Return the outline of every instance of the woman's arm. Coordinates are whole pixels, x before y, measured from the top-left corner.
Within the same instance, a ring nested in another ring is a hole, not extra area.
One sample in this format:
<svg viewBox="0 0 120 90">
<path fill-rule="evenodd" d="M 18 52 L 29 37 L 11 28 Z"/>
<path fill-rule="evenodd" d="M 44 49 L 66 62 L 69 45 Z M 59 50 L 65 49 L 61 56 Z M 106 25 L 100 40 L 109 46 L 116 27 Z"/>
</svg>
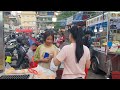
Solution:
<svg viewBox="0 0 120 90">
<path fill-rule="evenodd" d="M 90 68 L 90 64 L 91 64 L 90 60 L 87 60 L 86 63 L 86 67 L 85 65 L 86 69 L 88 69 Z"/>
<path fill-rule="evenodd" d="M 61 63 L 56 57 L 58 54 L 60 50 L 55 46 L 54 45 L 55 48 L 54 53 L 54 57 L 53 61 L 55 65 L 55 66 L 59 66 Z"/>
<path fill-rule="evenodd" d="M 66 47 L 63 47 L 61 50 L 53 60 L 55 66 L 59 66 L 61 63 L 61 62 L 65 60 L 66 56 Z"/>
<path fill-rule="evenodd" d="M 56 58 L 54 58 L 53 61 L 55 66 L 58 66 L 62 63 Z"/>
<path fill-rule="evenodd" d="M 40 61 L 40 56 L 39 52 L 40 50 L 40 46 L 38 46 L 35 52 L 34 57 L 34 61 Z"/>
<path fill-rule="evenodd" d="M 90 58 L 90 50 L 88 48 L 88 53 L 87 57 L 86 64 L 85 68 L 88 69 L 90 68 L 91 61 L 90 60 L 91 56 Z"/>
</svg>

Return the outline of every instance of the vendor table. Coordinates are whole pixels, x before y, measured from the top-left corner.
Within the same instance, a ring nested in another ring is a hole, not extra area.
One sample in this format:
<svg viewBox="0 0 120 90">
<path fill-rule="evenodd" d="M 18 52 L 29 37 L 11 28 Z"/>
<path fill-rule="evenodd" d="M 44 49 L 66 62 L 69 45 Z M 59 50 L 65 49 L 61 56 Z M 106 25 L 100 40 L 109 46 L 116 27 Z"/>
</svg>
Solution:
<svg viewBox="0 0 120 90">
<path fill-rule="evenodd" d="M 109 52 L 108 52 L 107 56 L 105 52 L 105 51 L 99 48 L 93 48 L 92 53 L 91 55 L 97 58 L 98 64 L 98 68 L 105 72 L 106 73 L 108 73 L 108 70 L 112 71 L 110 72 L 112 76 L 113 79 L 118 79 L 119 78 L 120 80 L 120 54 Z"/>
</svg>

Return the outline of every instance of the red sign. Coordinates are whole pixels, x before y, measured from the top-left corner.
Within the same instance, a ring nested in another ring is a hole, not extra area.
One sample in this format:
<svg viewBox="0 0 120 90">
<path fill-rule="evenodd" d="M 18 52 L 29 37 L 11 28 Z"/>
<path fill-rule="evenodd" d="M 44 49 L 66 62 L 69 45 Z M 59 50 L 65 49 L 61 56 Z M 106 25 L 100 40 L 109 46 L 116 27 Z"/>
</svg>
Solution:
<svg viewBox="0 0 120 90">
<path fill-rule="evenodd" d="M 16 29 L 15 31 L 19 33 L 22 32 L 29 33 L 34 31 L 31 29 Z"/>
</svg>

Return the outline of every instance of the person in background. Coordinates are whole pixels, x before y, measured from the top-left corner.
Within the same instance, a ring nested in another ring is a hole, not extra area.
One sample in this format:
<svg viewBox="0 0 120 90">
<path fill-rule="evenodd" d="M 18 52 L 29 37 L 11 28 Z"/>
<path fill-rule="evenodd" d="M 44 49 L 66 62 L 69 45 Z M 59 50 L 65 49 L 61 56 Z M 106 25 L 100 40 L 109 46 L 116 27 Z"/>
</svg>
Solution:
<svg viewBox="0 0 120 90">
<path fill-rule="evenodd" d="M 88 31 L 86 31 L 85 34 L 84 38 L 83 36 L 84 45 L 88 47 L 89 49 L 91 46 L 91 42 L 92 44 L 91 39 L 90 32 Z"/>
<path fill-rule="evenodd" d="M 65 34 L 64 38 L 59 48 L 62 49 L 65 45 L 69 45 L 69 35 L 67 30 L 65 33 Z"/>
<path fill-rule="evenodd" d="M 32 33 L 32 37 L 35 37 L 35 35 L 36 34 Z"/>
<path fill-rule="evenodd" d="M 31 61 L 32 63 L 32 57 L 34 56 L 34 52 L 35 52 L 38 46 L 36 43 L 33 43 L 31 47 L 29 49 L 27 53 L 27 55 L 30 63 Z"/>
<path fill-rule="evenodd" d="M 79 29 L 77 26 L 73 26 L 69 31 L 70 31 L 69 38 L 69 39 L 71 43 L 72 44 L 64 46 L 58 54 L 51 62 L 52 63 L 51 66 L 54 64 L 54 66 L 59 66 L 61 62 L 65 61 L 64 62 L 64 68 L 63 72 L 62 79 L 84 79 L 86 75 L 85 70 L 85 69 L 89 69 L 90 67 L 90 52 L 88 48 L 88 46 L 87 48 L 84 44 L 83 46 L 82 37 L 83 33 L 80 27 Z"/>
<path fill-rule="evenodd" d="M 31 35 L 29 35 L 29 40 L 28 38 L 29 45 L 30 47 L 33 43 L 37 43 L 35 44 L 40 45 L 40 41 L 39 43 L 36 38 L 35 38 Z"/>
<path fill-rule="evenodd" d="M 61 38 L 63 42 L 65 41 L 65 37 L 64 33 L 61 33 Z"/>
<path fill-rule="evenodd" d="M 40 41 L 43 45 L 44 41 L 43 39 L 44 37 L 44 33 L 41 33 L 40 40 Z"/>
<path fill-rule="evenodd" d="M 60 35 L 58 33 L 56 41 L 56 46 L 59 47 L 60 45 Z"/>
<path fill-rule="evenodd" d="M 52 30 L 48 30 L 44 33 L 44 37 L 43 40 L 44 38 L 44 43 L 38 46 L 34 56 L 34 61 L 40 62 L 39 63 L 39 65 L 45 68 L 49 69 L 50 67 L 50 63 L 52 58 L 56 56 L 58 52 L 58 48 L 54 45 L 53 44 L 54 38 L 54 34 Z M 47 57 L 45 57 L 45 53 L 49 54 L 49 56 Z"/>
</svg>

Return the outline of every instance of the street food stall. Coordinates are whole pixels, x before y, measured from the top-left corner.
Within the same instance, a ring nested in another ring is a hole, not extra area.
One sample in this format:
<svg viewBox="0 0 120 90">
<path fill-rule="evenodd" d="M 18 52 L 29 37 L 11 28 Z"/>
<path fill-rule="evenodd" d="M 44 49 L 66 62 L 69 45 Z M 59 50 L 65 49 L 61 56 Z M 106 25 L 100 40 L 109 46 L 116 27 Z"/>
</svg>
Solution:
<svg viewBox="0 0 120 90">
<path fill-rule="evenodd" d="M 93 32 L 94 32 L 95 36 L 95 40 L 94 38 L 92 45 L 91 46 L 92 50 L 91 48 L 91 63 L 92 61 L 91 67 L 94 73 L 99 73 L 100 70 L 104 71 L 106 73 L 106 77 L 109 78 L 111 77 L 113 79 L 120 79 L 120 36 L 119 38 L 120 34 L 120 12 L 105 12 L 107 13 L 103 13 L 103 14 L 96 17 L 90 19 L 86 21 L 86 28 Z"/>
</svg>

